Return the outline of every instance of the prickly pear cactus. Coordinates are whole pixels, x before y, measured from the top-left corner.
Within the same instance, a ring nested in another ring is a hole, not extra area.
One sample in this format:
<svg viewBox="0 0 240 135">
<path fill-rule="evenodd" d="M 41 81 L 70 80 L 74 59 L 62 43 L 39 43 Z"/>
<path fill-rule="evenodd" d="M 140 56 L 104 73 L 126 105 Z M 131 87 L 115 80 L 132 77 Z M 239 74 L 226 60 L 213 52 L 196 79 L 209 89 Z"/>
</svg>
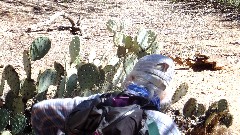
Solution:
<svg viewBox="0 0 240 135">
<path fill-rule="evenodd" d="M 99 74 L 100 72 L 99 80 L 100 78 L 99 83 L 97 86 L 103 85 L 103 83 L 104 83 L 106 79 L 104 78 L 106 78 L 105 73 L 105 71 L 101 68 L 99 68 Z"/>
<path fill-rule="evenodd" d="M 137 55 L 136 55 L 132 53 L 130 54 L 128 54 L 125 58 L 123 62 L 123 67 L 126 74 L 129 74 L 132 70 L 134 66 L 137 62 L 138 60 Z"/>
<path fill-rule="evenodd" d="M 77 86 L 78 76 L 75 74 L 73 74 L 69 77 L 68 78 L 66 82 L 66 92 L 65 96 L 68 97 L 70 97 L 73 91 Z"/>
<path fill-rule="evenodd" d="M 221 113 L 228 112 L 229 111 L 228 104 L 226 99 L 222 99 L 220 100 L 215 102 L 211 104 L 206 112 L 206 114 L 207 116 L 211 114 L 212 113 Z"/>
<path fill-rule="evenodd" d="M 219 120 L 219 117 L 217 113 L 211 113 L 213 114 L 209 115 L 209 118 L 208 116 L 204 124 L 205 128 L 209 131 L 207 132 L 211 132 L 213 129 L 217 124 Z"/>
<path fill-rule="evenodd" d="M 0 132 L 3 131 L 8 124 L 10 119 L 10 113 L 5 109 L 1 108 L 0 111 Z"/>
<path fill-rule="evenodd" d="M 183 115 L 186 117 L 192 117 L 195 113 L 197 109 L 197 100 L 194 98 L 190 98 L 185 104 L 183 110 Z"/>
<path fill-rule="evenodd" d="M 26 125 L 26 120 L 27 120 L 25 116 L 22 114 L 18 114 L 14 115 L 13 117 L 11 117 L 10 121 L 11 127 L 11 131 L 13 134 L 17 134 L 22 131 L 23 131 Z"/>
<path fill-rule="evenodd" d="M 54 62 L 54 69 L 57 71 L 56 82 L 55 82 L 58 87 L 59 87 L 60 84 L 62 79 L 65 74 L 65 72 L 64 68 L 60 63 L 56 62 Z"/>
<path fill-rule="evenodd" d="M 18 95 L 19 93 L 20 86 L 20 82 L 18 74 L 13 67 L 14 66 L 8 65 L 4 68 L 4 73 L 5 79 L 6 79 L 8 84 L 15 95 Z"/>
<path fill-rule="evenodd" d="M 2 73 L 2 77 L 0 87 L 0 96 L 4 95 L 3 94 L 4 87 L 5 83 L 5 75 L 6 74 Z"/>
<path fill-rule="evenodd" d="M 105 78 L 107 82 L 112 82 L 114 75 L 116 71 L 115 67 L 111 65 L 108 65 L 103 68 L 103 69 L 105 73 L 106 78 L 105 76 Z"/>
<path fill-rule="evenodd" d="M 79 55 L 80 49 L 80 40 L 78 36 L 74 36 L 76 37 L 73 37 L 72 42 L 71 40 L 69 48 L 70 58 L 71 58 L 70 63 L 72 63 L 76 60 Z"/>
<path fill-rule="evenodd" d="M 194 98 L 190 98 L 186 103 L 184 106 L 183 111 L 183 115 L 186 117 L 195 118 L 193 117 L 198 117 L 204 114 L 206 110 L 205 106 L 202 104 L 198 104 L 196 99 Z"/>
<path fill-rule="evenodd" d="M 91 89 L 95 86 L 93 85 L 98 85 L 100 82 L 100 73 L 98 67 L 97 68 L 94 64 L 88 63 L 83 65 L 78 68 L 78 72 L 77 72 L 79 84 L 80 84 L 80 88 L 84 90 L 85 89 Z"/>
<path fill-rule="evenodd" d="M 23 55 L 23 61 L 24 69 L 26 73 L 27 77 L 27 79 L 31 79 L 31 61 L 29 55 L 29 51 L 28 50 L 24 50 Z"/>
<path fill-rule="evenodd" d="M 228 103 L 226 99 L 222 99 L 218 101 L 211 104 L 206 112 L 206 117 L 205 126 L 208 127 L 212 127 L 210 128 L 209 129 L 209 130 L 213 128 L 219 123 L 226 126 L 227 127 L 231 126 L 232 125 L 233 117 L 229 112 L 229 110 Z"/>
<path fill-rule="evenodd" d="M 218 113 L 227 112 L 229 111 L 228 103 L 226 99 L 222 99 L 218 101 Z"/>
<path fill-rule="evenodd" d="M 12 109 L 13 103 L 13 99 L 18 97 L 17 96 L 17 95 L 14 94 L 14 92 L 10 90 L 9 92 L 8 90 L 8 92 L 5 99 L 5 105 L 6 109 L 11 110 L 9 111 L 13 111 L 13 107 Z"/>
<path fill-rule="evenodd" d="M 142 51 L 144 51 L 148 50 L 156 39 L 157 36 L 153 31 L 144 29 L 145 28 L 141 28 L 138 33 L 137 40 L 137 42 L 141 48 Z"/>
<path fill-rule="evenodd" d="M 66 76 L 64 76 L 61 81 L 58 87 L 58 89 L 56 93 L 56 97 L 59 98 L 63 98 L 64 96 L 65 89 L 66 85 Z"/>
<path fill-rule="evenodd" d="M 22 84 L 21 86 L 20 93 L 23 99 L 27 100 L 34 97 L 37 93 L 36 86 L 36 85 L 33 79 L 24 79 Z"/>
<path fill-rule="evenodd" d="M 13 100 L 12 109 L 13 109 L 13 113 L 17 114 L 18 113 L 23 113 L 25 108 L 24 109 L 24 104 L 22 100 L 22 97 L 20 96 L 18 97 L 17 97 L 11 100 Z"/>
<path fill-rule="evenodd" d="M 149 50 L 150 52 L 148 53 L 153 54 L 159 54 L 160 52 L 163 48 L 161 47 L 162 46 L 157 43 L 157 42 L 153 42 L 151 48 Z"/>
<path fill-rule="evenodd" d="M 133 40 L 131 36 L 125 36 L 124 41 L 123 41 L 125 45 L 126 50 L 127 49 L 130 49 L 133 45 Z"/>
<path fill-rule="evenodd" d="M 32 43 L 30 49 L 30 56 L 32 61 L 40 60 L 42 58 L 47 54 L 51 47 L 51 42 L 49 38 L 47 37 L 39 37 L 35 39 Z"/>
<path fill-rule="evenodd" d="M 175 92 L 172 98 L 172 104 L 176 103 L 178 101 L 183 97 L 186 95 L 188 88 L 189 88 L 187 83 L 186 82 L 181 84 L 180 85 Z"/>
<path fill-rule="evenodd" d="M 38 87 L 37 89 L 38 93 L 41 93 L 46 91 L 50 85 L 52 85 L 56 83 L 57 71 L 53 69 L 48 69 L 46 70 L 40 75 Z"/>
<path fill-rule="evenodd" d="M 114 45 L 120 47 L 118 46 L 124 47 L 125 45 L 124 46 L 124 41 L 125 35 L 124 34 L 120 32 L 116 32 L 113 38 Z"/>
<path fill-rule="evenodd" d="M 195 114 L 196 117 L 198 117 L 202 115 L 204 115 L 205 111 L 206 111 L 206 107 L 202 104 L 199 104 L 198 102 L 197 106 L 197 110 Z"/>
<path fill-rule="evenodd" d="M 63 66 L 59 63 L 58 62 L 54 62 L 54 68 L 57 72 L 59 76 L 63 76 L 64 75 L 64 71 L 65 71 Z"/>
<path fill-rule="evenodd" d="M 233 121 L 233 115 L 229 113 L 225 114 L 220 118 L 220 124 L 224 125 L 228 128 L 232 125 Z"/>
</svg>

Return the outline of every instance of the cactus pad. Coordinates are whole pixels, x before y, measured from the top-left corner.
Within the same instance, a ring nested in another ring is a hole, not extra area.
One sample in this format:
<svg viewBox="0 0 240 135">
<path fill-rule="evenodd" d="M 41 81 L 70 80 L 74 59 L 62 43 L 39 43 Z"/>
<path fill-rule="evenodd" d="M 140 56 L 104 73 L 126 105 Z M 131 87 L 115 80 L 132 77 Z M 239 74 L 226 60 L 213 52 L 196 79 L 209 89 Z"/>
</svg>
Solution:
<svg viewBox="0 0 240 135">
<path fill-rule="evenodd" d="M 37 91 L 36 92 L 36 87 L 35 83 L 33 79 L 25 79 L 23 82 L 22 86 L 21 87 L 20 94 L 22 95 L 23 99 L 26 99 L 27 100 L 34 97 L 36 95 Z"/>
<path fill-rule="evenodd" d="M 124 34 L 120 32 L 116 32 L 113 38 L 114 45 L 118 47 L 120 46 L 124 47 L 125 45 L 124 46 L 124 41 L 125 35 Z"/>
<path fill-rule="evenodd" d="M 0 111 L 0 132 L 3 131 L 8 124 L 10 119 L 10 113 L 5 109 L 1 108 Z"/>
<path fill-rule="evenodd" d="M 13 110 L 12 105 L 13 107 L 13 99 L 17 97 L 13 92 L 14 91 L 9 90 L 11 91 L 8 91 L 8 92 L 5 99 L 5 105 L 8 110 L 12 111 Z"/>
<path fill-rule="evenodd" d="M 211 114 L 212 113 L 222 113 L 223 114 L 229 111 L 228 104 L 226 99 L 222 99 L 220 100 L 215 102 L 210 105 L 206 113 L 207 116 Z"/>
<path fill-rule="evenodd" d="M 221 112 L 226 112 L 227 111 L 228 113 L 229 110 L 228 103 L 226 99 L 222 99 L 218 101 L 218 110 L 219 114 Z"/>
<path fill-rule="evenodd" d="M 183 110 L 183 115 L 186 117 L 190 117 L 194 116 L 195 112 L 196 114 L 197 106 L 197 100 L 194 98 L 190 98 L 185 104 Z"/>
<path fill-rule="evenodd" d="M 136 55 L 132 53 L 127 55 L 126 56 L 123 63 L 124 70 L 126 74 L 129 74 L 132 70 L 134 66 L 137 62 L 138 60 Z"/>
<path fill-rule="evenodd" d="M 4 74 L 5 78 L 7 81 L 7 82 L 11 89 L 14 93 L 16 95 L 20 94 L 19 93 L 20 86 L 20 82 L 18 74 L 13 67 L 14 66 L 8 65 L 4 68 Z"/>
<path fill-rule="evenodd" d="M 13 113 L 23 113 L 24 111 L 24 104 L 22 100 L 22 96 L 21 98 L 20 96 L 15 98 L 14 97 L 12 105 Z"/>
<path fill-rule="evenodd" d="M 94 87 L 94 85 L 98 85 L 100 81 L 100 74 L 99 70 L 94 64 L 88 63 L 86 64 L 85 64 L 79 67 L 78 69 L 77 76 L 78 74 L 78 79 L 81 89 L 90 89 Z"/>
<path fill-rule="evenodd" d="M 189 88 L 187 83 L 186 82 L 181 84 L 180 85 L 175 92 L 172 98 L 172 104 L 176 103 L 178 101 L 184 96 L 186 95 L 188 88 Z"/>
<path fill-rule="evenodd" d="M 111 65 L 108 65 L 103 68 L 103 69 L 105 73 L 105 78 L 107 82 L 112 82 L 112 81 L 114 77 L 115 71 L 115 67 Z"/>
<path fill-rule="evenodd" d="M 29 51 L 28 50 L 24 50 L 23 55 L 23 59 L 24 69 L 26 73 L 27 77 L 27 79 L 31 79 L 31 61 L 29 57 Z"/>
<path fill-rule="evenodd" d="M 65 96 L 69 97 L 69 95 L 70 97 L 73 91 L 77 86 L 78 76 L 76 74 L 72 74 L 68 79 L 66 83 L 66 95 Z"/>
<path fill-rule="evenodd" d="M 57 94 L 56 92 L 56 97 L 61 98 L 64 96 L 65 89 L 66 81 L 66 76 L 64 76 L 60 82 L 59 86 L 58 87 Z"/>
<path fill-rule="evenodd" d="M 149 48 L 150 53 L 153 54 L 159 54 L 160 53 L 162 48 L 160 46 L 157 42 L 153 42 L 151 48 L 150 50 Z"/>
<path fill-rule="evenodd" d="M 140 46 L 142 51 L 144 51 L 148 50 L 156 39 L 157 36 L 153 31 L 144 29 L 145 28 L 141 28 L 138 33 L 137 40 L 138 45 Z"/>
<path fill-rule="evenodd" d="M 133 41 L 131 36 L 125 36 L 124 41 L 125 47 L 126 49 L 130 49 L 133 45 Z"/>
<path fill-rule="evenodd" d="M 204 115 L 205 111 L 206 111 L 206 107 L 202 104 L 197 104 L 197 110 L 195 114 L 196 117 L 198 117 L 202 115 Z"/>
<path fill-rule="evenodd" d="M 198 117 L 204 114 L 206 110 L 205 106 L 202 104 L 198 104 L 196 99 L 194 98 L 190 98 L 186 103 L 184 106 L 183 111 L 183 115 L 186 117 L 195 118 L 193 117 Z"/>
<path fill-rule="evenodd" d="M 26 125 L 26 119 L 27 121 L 26 117 L 22 114 L 18 114 L 14 115 L 10 120 L 11 128 L 11 130 L 13 134 L 17 134 L 22 131 L 23 131 Z"/>
<path fill-rule="evenodd" d="M 0 96 L 4 95 L 3 94 L 3 92 L 5 84 L 5 75 L 6 74 L 2 73 L 2 77 L 0 85 Z"/>
<path fill-rule="evenodd" d="M 48 69 L 46 70 L 40 75 L 38 87 L 38 93 L 41 93 L 46 91 L 50 85 L 53 85 L 56 81 L 57 75 L 57 71 L 52 69 Z"/>
<path fill-rule="evenodd" d="M 70 58 L 71 58 L 70 63 L 73 63 L 77 58 L 79 54 L 80 50 L 80 40 L 78 36 L 74 36 L 76 37 L 73 37 L 72 42 L 71 40 L 69 48 Z"/>
<path fill-rule="evenodd" d="M 65 71 L 63 66 L 59 63 L 55 61 L 54 64 L 54 69 L 57 71 L 57 75 L 55 83 L 56 85 L 60 85 L 62 78 L 64 75 Z"/>
<path fill-rule="evenodd" d="M 232 115 L 229 113 L 228 113 L 224 115 L 220 118 L 220 124 L 225 125 L 227 128 L 231 126 L 233 122 L 233 115 Z"/>
<path fill-rule="evenodd" d="M 208 117 L 207 118 L 204 124 L 204 125 L 208 132 L 211 132 L 216 125 L 218 124 L 219 118 L 218 114 L 217 113 L 213 113 Z"/>
<path fill-rule="evenodd" d="M 36 38 L 32 43 L 30 49 L 30 56 L 32 61 L 40 60 L 42 58 L 47 54 L 51 47 L 51 42 L 49 38 L 45 37 L 38 37 L 40 38 Z"/>
</svg>

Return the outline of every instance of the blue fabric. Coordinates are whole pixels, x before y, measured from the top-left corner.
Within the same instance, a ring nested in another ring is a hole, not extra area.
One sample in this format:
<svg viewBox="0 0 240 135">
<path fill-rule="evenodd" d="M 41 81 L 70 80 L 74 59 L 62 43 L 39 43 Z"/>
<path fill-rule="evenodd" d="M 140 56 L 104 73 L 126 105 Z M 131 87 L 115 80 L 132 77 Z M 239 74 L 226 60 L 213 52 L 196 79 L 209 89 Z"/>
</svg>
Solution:
<svg viewBox="0 0 240 135">
<path fill-rule="evenodd" d="M 127 91 L 134 95 L 139 96 L 140 96 L 150 99 L 153 104 L 158 108 L 159 111 L 160 109 L 160 98 L 158 97 L 156 93 L 152 96 L 154 97 L 150 97 L 150 93 L 145 87 L 139 86 L 135 84 L 131 83 L 131 84 L 127 86 Z"/>
</svg>

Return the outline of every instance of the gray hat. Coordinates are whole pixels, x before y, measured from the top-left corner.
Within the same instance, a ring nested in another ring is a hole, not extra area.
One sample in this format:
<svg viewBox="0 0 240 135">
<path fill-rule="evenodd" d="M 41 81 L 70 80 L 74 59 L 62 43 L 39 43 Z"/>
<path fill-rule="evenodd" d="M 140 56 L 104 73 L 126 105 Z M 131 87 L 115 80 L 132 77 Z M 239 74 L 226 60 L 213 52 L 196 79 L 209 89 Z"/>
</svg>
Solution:
<svg viewBox="0 0 240 135">
<path fill-rule="evenodd" d="M 135 76 L 140 76 L 149 82 L 150 82 L 156 86 L 159 87 L 161 87 L 162 83 L 165 87 L 168 86 L 174 75 L 174 63 L 172 59 L 166 56 L 165 56 L 158 54 L 151 54 L 153 55 L 148 55 L 141 58 L 139 60 L 135 65 L 130 75 Z"/>
</svg>

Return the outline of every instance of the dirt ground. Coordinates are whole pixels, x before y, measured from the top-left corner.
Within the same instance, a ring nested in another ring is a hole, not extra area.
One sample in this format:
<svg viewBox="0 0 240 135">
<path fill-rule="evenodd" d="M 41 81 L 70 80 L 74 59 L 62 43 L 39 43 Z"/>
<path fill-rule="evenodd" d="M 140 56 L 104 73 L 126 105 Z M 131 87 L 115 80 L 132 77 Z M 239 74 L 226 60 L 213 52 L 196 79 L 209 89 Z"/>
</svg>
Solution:
<svg viewBox="0 0 240 135">
<path fill-rule="evenodd" d="M 68 49 L 69 43 L 74 35 L 67 30 L 59 31 L 60 30 L 47 31 L 47 29 L 54 29 L 60 26 L 70 26 L 69 21 L 60 17 L 47 26 L 33 27 L 35 25 L 45 21 L 54 14 L 61 11 L 67 12 L 75 22 L 80 18 L 80 27 L 82 31 L 81 40 L 81 54 L 87 57 L 91 49 L 95 49 L 99 57 L 105 55 L 109 57 L 113 54 L 116 54 L 116 49 L 113 45 L 112 34 L 106 30 L 106 23 L 109 19 L 122 20 L 126 21 L 128 25 L 125 32 L 134 35 L 140 27 L 151 29 L 158 34 L 158 41 L 163 49 L 160 53 L 174 57 L 180 57 L 184 59 L 193 58 L 195 53 L 199 53 L 209 56 L 211 61 L 216 61 L 218 66 L 223 66 L 223 70 L 213 71 L 207 71 L 195 72 L 191 69 L 187 69 L 180 65 L 176 65 L 176 73 L 174 81 L 176 87 L 184 82 L 188 83 L 189 87 L 188 93 L 184 98 L 174 105 L 175 108 L 182 108 L 184 104 L 189 98 L 193 97 L 197 99 L 199 103 L 203 103 L 207 106 L 213 102 L 223 98 L 227 99 L 230 105 L 230 111 L 233 115 L 234 119 L 233 124 L 230 128 L 233 135 L 240 134 L 240 90 L 239 86 L 240 74 L 240 34 L 239 23 L 237 19 L 238 16 L 229 12 L 223 13 L 218 9 L 213 9 L 210 5 L 200 6 L 195 6 L 183 3 L 173 4 L 166 1 L 151 1 L 133 0 L 129 1 L 123 0 L 87 0 L 83 1 L 77 0 L 68 3 L 64 2 L 57 2 L 46 0 L 0 0 L 0 75 L 5 65 L 10 64 L 15 67 L 22 78 L 26 77 L 23 67 L 22 58 L 23 50 L 27 50 L 34 38 L 41 36 L 46 36 L 50 38 L 52 42 L 52 47 L 47 55 L 42 59 L 33 63 L 33 77 L 37 76 L 39 70 L 49 67 L 53 67 L 53 61 L 64 63 L 64 57 L 69 58 Z M 40 30 L 34 31 L 26 32 L 30 28 Z"/>
</svg>

